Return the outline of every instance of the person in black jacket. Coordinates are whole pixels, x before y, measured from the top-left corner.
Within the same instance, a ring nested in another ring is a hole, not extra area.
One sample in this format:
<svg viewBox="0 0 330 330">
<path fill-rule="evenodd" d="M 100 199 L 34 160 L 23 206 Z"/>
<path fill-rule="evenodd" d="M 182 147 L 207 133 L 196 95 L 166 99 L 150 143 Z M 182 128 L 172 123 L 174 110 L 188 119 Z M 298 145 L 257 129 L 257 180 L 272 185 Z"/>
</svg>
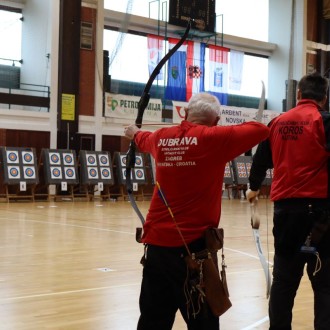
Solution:
<svg viewBox="0 0 330 330">
<path fill-rule="evenodd" d="M 256 198 L 267 170 L 273 168 L 273 176 L 271 190 L 271 199 L 274 203 L 273 229 L 275 253 L 274 257 L 273 280 L 270 293 L 269 308 L 270 330 L 291 330 L 292 312 L 295 296 L 303 275 L 305 264 L 314 294 L 314 328 L 318 330 L 330 330 L 330 232 L 329 228 L 330 210 L 330 114 L 322 109 L 327 100 L 328 86 L 328 79 L 316 73 L 302 77 L 298 84 L 297 98 L 298 102 L 297 106 L 287 112 L 280 115 L 269 123 L 270 135 L 268 139 L 260 143 L 254 156 L 249 178 L 249 189 L 247 193 L 247 198 L 251 203 Z"/>
</svg>

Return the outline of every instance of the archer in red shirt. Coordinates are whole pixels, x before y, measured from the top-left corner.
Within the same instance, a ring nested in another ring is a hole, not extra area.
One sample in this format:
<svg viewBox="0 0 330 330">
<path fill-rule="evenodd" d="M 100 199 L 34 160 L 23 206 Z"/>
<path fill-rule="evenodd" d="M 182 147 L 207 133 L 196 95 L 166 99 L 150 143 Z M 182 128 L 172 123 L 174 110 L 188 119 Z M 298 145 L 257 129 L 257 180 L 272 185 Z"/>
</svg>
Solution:
<svg viewBox="0 0 330 330">
<path fill-rule="evenodd" d="M 218 227 L 220 220 L 223 176 L 226 163 L 250 149 L 257 144 L 268 137 L 269 130 L 265 125 L 255 122 L 247 122 L 240 125 L 226 126 L 218 126 L 220 110 L 220 104 L 217 98 L 207 93 L 201 93 L 193 96 L 189 102 L 184 121 L 179 125 L 168 128 L 163 128 L 153 132 L 142 131 L 134 125 L 126 128 L 125 133 L 126 137 L 133 139 L 141 152 L 149 153 L 154 157 L 156 166 L 156 180 L 159 184 L 170 206 L 185 241 L 193 252 L 194 248 L 201 248 L 199 243 L 206 229 L 212 227 Z M 188 317 L 183 289 L 186 273 L 186 267 L 182 256 L 185 252 L 183 247 L 184 243 L 168 210 L 159 196 L 157 186 L 155 188 L 144 227 L 143 241 L 147 246 L 146 262 L 144 267 L 140 301 L 141 315 L 137 329 L 171 329 L 174 321 L 176 312 L 179 308 L 188 325 L 200 330 L 204 329 L 211 330 L 220 328 L 218 318 L 210 314 L 205 318 L 201 312 L 196 318 Z"/>
</svg>

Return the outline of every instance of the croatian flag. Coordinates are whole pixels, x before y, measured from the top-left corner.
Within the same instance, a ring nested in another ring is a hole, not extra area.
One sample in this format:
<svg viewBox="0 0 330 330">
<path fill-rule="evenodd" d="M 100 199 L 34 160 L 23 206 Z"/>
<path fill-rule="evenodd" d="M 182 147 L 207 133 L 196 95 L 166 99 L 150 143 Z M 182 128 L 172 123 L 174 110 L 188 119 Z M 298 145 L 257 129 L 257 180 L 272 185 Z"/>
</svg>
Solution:
<svg viewBox="0 0 330 330">
<path fill-rule="evenodd" d="M 228 57 L 229 49 L 224 47 L 209 45 L 209 56 L 210 74 L 210 78 L 209 85 L 210 93 L 216 96 L 220 101 L 222 105 L 227 105 L 228 101 Z"/>
<path fill-rule="evenodd" d="M 147 37 L 148 49 L 148 65 L 149 75 L 151 75 L 155 68 L 163 57 L 164 47 L 164 38 L 159 36 L 153 35 L 148 35 Z M 163 80 L 163 68 L 162 68 L 156 78 L 156 79 L 161 80 Z"/>
<path fill-rule="evenodd" d="M 185 42 L 170 58 L 168 62 L 168 68 L 167 85 L 165 91 L 165 98 L 171 100 L 186 101 L 186 69 L 187 49 L 187 45 Z M 169 38 L 169 49 L 172 49 L 179 41 L 179 39 Z"/>
<path fill-rule="evenodd" d="M 188 101 L 191 97 L 191 96 L 197 93 L 204 91 L 204 74 L 205 70 L 204 66 L 205 62 L 205 43 L 197 43 L 192 41 L 188 41 L 187 54 L 187 93 L 186 97 Z"/>
</svg>

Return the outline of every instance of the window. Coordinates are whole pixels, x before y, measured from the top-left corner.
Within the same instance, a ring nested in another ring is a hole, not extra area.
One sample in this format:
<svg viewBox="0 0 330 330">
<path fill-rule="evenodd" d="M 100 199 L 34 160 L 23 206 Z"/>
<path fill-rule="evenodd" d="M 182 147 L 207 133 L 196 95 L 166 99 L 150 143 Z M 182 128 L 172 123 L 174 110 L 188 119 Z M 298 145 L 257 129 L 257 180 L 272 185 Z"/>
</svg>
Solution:
<svg viewBox="0 0 330 330">
<path fill-rule="evenodd" d="M 104 49 L 109 51 L 110 64 L 109 73 L 113 79 L 141 83 L 145 83 L 149 80 L 148 65 L 148 60 L 147 39 L 146 37 L 129 34 L 120 34 L 116 31 L 104 30 Z M 268 81 L 268 59 L 249 55 L 244 55 L 244 64 L 243 68 L 241 89 L 239 91 L 233 90 L 228 90 L 229 94 L 242 95 L 256 97 L 260 97 L 261 91 L 261 80 L 267 85 Z M 207 69 L 208 53 L 207 48 L 205 57 L 206 61 L 205 84 L 205 90 L 208 90 L 209 73 Z M 158 81 L 159 85 L 164 85 L 164 81 Z M 155 80 L 154 84 L 158 83 Z M 165 48 L 168 50 L 168 46 Z"/>
<path fill-rule="evenodd" d="M 221 27 L 217 27 L 217 31 L 230 35 L 263 41 L 268 41 L 268 32 L 269 0 L 218 0 L 216 3 L 216 15 L 223 15 L 223 31 L 221 31 Z M 154 0 L 124 0 L 120 1 L 104 0 L 104 8 L 121 12 L 128 12 L 134 15 L 153 18 L 154 19 L 158 19 L 158 4 L 159 2 L 162 9 L 165 2 L 165 8 L 169 6 L 169 0 L 160 1 Z"/>
<path fill-rule="evenodd" d="M 8 11 L 4 10 L 0 10 L 0 44 L 2 45 L 0 48 L 0 64 L 5 65 L 11 65 L 20 66 L 21 54 L 21 43 L 22 27 L 22 23 L 21 19 L 22 15 L 21 13 Z"/>
</svg>

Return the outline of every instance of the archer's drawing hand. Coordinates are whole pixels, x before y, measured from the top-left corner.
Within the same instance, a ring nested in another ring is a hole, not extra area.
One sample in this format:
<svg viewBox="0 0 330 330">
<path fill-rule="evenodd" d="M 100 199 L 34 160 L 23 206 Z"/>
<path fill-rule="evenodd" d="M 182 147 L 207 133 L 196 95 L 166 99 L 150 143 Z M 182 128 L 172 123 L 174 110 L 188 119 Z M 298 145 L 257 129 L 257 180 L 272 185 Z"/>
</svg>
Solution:
<svg viewBox="0 0 330 330">
<path fill-rule="evenodd" d="M 124 132 L 125 137 L 129 139 L 129 140 L 133 140 L 135 135 L 139 130 L 140 132 L 140 129 L 135 125 L 132 125 L 125 127 Z"/>
<path fill-rule="evenodd" d="M 255 191 L 254 191 L 250 189 L 249 188 L 246 192 L 246 199 L 251 203 L 252 203 L 256 200 L 259 193 L 259 190 Z"/>
</svg>

